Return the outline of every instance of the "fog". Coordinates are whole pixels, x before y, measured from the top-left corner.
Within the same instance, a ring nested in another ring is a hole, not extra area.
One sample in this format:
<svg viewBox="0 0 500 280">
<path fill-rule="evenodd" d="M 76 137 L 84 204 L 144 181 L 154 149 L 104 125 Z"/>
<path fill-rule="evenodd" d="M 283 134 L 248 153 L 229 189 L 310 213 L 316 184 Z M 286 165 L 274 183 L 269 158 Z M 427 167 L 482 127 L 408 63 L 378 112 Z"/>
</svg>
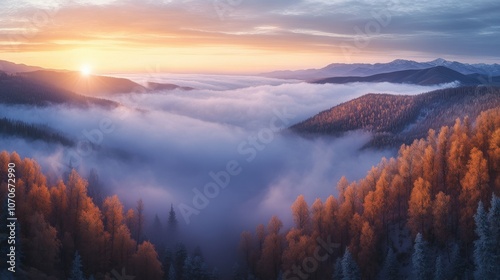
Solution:
<svg viewBox="0 0 500 280">
<path fill-rule="evenodd" d="M 291 226 L 290 205 L 299 194 L 304 194 L 308 203 L 335 193 L 336 182 L 344 175 L 350 180 L 362 178 L 372 165 L 377 164 L 383 156 L 390 157 L 396 153 L 392 150 L 383 151 L 359 150 L 371 138 L 368 133 L 354 132 L 340 138 L 327 137 L 306 139 L 285 130 L 291 125 L 338 104 L 368 93 L 417 94 L 450 85 L 429 87 L 383 83 L 373 84 L 320 85 L 256 77 L 201 75 L 164 75 L 154 76 L 154 81 L 196 87 L 191 91 L 179 90 L 132 95 L 128 94 L 112 96 L 123 105 L 112 110 L 98 107 L 86 109 L 61 106 L 40 107 L 0 106 L 0 116 L 32 123 L 48 125 L 78 142 L 77 147 L 69 148 L 56 145 L 9 138 L 0 139 L 0 150 L 17 151 L 23 157 L 34 157 L 48 174 L 55 176 L 66 170 L 69 163 L 85 177 L 91 168 L 96 169 L 108 193 L 117 193 L 127 208 L 133 207 L 139 198 L 143 198 L 149 223 L 156 212 L 165 225 L 171 203 L 173 203 L 185 239 L 200 245 L 211 265 L 221 266 L 231 261 L 236 249 L 240 231 L 253 230 L 258 223 L 265 223 L 276 213 L 284 222 L 286 227 Z M 148 75 L 129 75 L 128 77 L 143 83 L 151 80 Z"/>
</svg>

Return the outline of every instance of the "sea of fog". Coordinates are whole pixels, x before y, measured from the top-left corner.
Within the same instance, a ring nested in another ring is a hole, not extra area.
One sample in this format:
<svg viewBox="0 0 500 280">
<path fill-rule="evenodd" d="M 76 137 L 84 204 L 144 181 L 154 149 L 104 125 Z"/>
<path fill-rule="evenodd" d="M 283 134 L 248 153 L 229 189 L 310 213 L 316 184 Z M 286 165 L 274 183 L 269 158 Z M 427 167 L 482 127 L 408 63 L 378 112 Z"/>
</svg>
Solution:
<svg viewBox="0 0 500 280">
<path fill-rule="evenodd" d="M 384 83 L 358 83 L 342 85 L 325 84 L 321 85 L 295 81 L 246 76 L 171 74 L 135 74 L 123 76 L 144 84 L 149 81 L 175 84 L 197 88 L 190 91 L 177 90 L 144 94 L 124 94 L 110 97 L 123 105 L 113 110 L 96 107 L 85 109 L 62 106 L 41 107 L 0 106 L 0 116 L 50 126 L 78 141 L 77 148 L 67 148 L 56 145 L 9 138 L 0 139 L 0 150 L 17 151 L 23 157 L 34 157 L 42 166 L 44 171 L 54 177 L 70 164 L 86 177 L 92 167 L 96 170 L 108 193 L 117 193 L 127 208 L 133 207 L 139 198 L 143 198 L 150 223 L 155 213 L 165 222 L 171 205 L 174 205 L 185 238 L 189 238 L 202 245 L 206 258 L 223 260 L 217 254 L 236 250 L 240 230 L 253 230 L 258 223 L 266 223 L 273 214 L 279 215 L 287 226 L 291 224 L 290 205 L 299 194 L 304 194 L 308 203 L 335 193 L 336 182 L 344 175 L 350 180 L 362 178 L 371 167 L 379 162 L 381 158 L 396 155 L 394 150 L 381 151 L 359 150 L 370 138 L 370 134 L 358 132 L 336 139 L 328 137 L 306 139 L 288 132 L 286 128 L 319 112 L 367 93 L 416 94 L 444 87 L 448 85 L 430 87 Z"/>
</svg>

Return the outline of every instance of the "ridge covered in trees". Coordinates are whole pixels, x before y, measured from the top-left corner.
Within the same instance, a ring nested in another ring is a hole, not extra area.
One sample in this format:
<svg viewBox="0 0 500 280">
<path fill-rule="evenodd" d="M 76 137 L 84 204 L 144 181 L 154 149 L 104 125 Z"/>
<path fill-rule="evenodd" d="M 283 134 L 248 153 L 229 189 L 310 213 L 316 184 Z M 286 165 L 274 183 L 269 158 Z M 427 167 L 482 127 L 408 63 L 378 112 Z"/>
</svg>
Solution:
<svg viewBox="0 0 500 280">
<path fill-rule="evenodd" d="M 74 142 L 66 137 L 54 131 L 50 128 L 46 126 L 38 126 L 33 124 L 29 124 L 21 121 L 6 119 L 8 118 L 0 118 L 0 135 L 8 137 L 14 136 L 27 139 L 34 141 L 38 140 L 43 141 L 50 143 L 59 143 L 65 146 L 73 146 Z"/>
<path fill-rule="evenodd" d="M 373 139 L 367 146 L 381 147 L 386 146 L 398 146 L 402 144 L 409 144 L 415 139 L 425 137 L 429 129 L 437 130 L 442 126 L 451 126 L 456 118 L 467 115 L 474 120 L 482 112 L 489 109 L 500 107 L 500 87 L 481 86 L 479 87 L 460 87 L 437 90 L 413 96 L 381 94 L 368 94 L 326 110 L 310 118 L 291 127 L 291 130 L 305 135 L 310 134 L 323 134 L 337 136 L 352 130 L 366 130 L 374 133 Z"/>
<path fill-rule="evenodd" d="M 439 131 L 429 130 L 426 138 L 415 140 L 411 145 L 402 145 L 396 158 L 384 159 L 369 171 L 366 177 L 356 182 L 349 182 L 344 176 L 337 184 L 338 196 L 331 195 L 324 200 L 317 198 L 312 205 L 308 205 L 303 195 L 299 196 L 291 207 L 294 225 L 291 229 L 283 230 L 281 222 L 277 216 L 272 217 L 267 227 L 259 224 L 254 233 L 246 231 L 241 234 L 240 252 L 243 264 L 238 279 L 277 279 L 282 276 L 287 279 L 382 279 L 469 279 L 475 274 L 478 279 L 493 279 L 488 277 L 500 275 L 500 218 L 500 107 L 480 113 L 473 124 L 468 117 L 456 120 L 453 126 L 443 126 Z"/>
</svg>

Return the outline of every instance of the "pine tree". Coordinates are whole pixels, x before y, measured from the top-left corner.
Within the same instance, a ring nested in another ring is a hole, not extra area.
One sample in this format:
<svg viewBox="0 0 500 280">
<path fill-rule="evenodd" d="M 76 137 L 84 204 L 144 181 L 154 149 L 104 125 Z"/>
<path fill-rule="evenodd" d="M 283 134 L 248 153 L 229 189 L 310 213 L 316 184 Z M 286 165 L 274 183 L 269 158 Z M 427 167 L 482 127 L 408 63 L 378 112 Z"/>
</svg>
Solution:
<svg viewBox="0 0 500 280">
<path fill-rule="evenodd" d="M 343 280 L 357 280 L 361 279 L 361 275 L 360 270 L 354 259 L 349 251 L 349 248 L 347 248 L 343 257 L 342 262 L 342 268 Z"/>
<path fill-rule="evenodd" d="M 488 215 L 488 220 L 490 232 L 490 242 L 488 242 L 488 246 L 491 250 L 490 260 L 490 264 L 491 274 L 497 276 L 495 277 L 500 277 L 500 215 L 500 197 L 493 195 L 491 201 L 491 206 Z"/>
<path fill-rule="evenodd" d="M 142 198 L 137 201 L 136 210 L 137 210 L 136 215 L 136 219 L 135 223 L 136 227 L 135 239 L 137 242 L 137 246 L 141 243 L 145 221 L 144 220 L 144 204 Z"/>
<path fill-rule="evenodd" d="M 418 233 L 415 240 L 414 251 L 412 258 L 412 262 L 413 268 L 412 273 L 415 280 L 423 280 L 430 279 L 431 275 L 431 271 L 429 263 L 429 255 L 426 241 L 423 238 L 421 233 Z"/>
<path fill-rule="evenodd" d="M 392 248 L 393 247 L 390 247 L 386 256 L 382 270 L 380 279 L 390 280 L 394 280 L 399 279 L 398 269 L 398 265 L 397 261 L 396 256 Z"/>
<path fill-rule="evenodd" d="M 178 243 L 176 246 L 174 256 L 173 263 L 174 261 L 174 266 L 177 276 L 178 279 L 183 279 L 183 269 L 185 261 L 187 257 L 187 251 L 185 245 L 182 243 Z"/>
<path fill-rule="evenodd" d="M 79 251 L 76 251 L 72 265 L 71 276 L 70 280 L 85 280 L 85 278 L 82 269 L 82 265 L 81 258 L 78 252 Z"/>
<path fill-rule="evenodd" d="M 487 279 L 487 266 L 489 261 L 488 258 L 488 249 L 489 228 L 487 214 L 485 210 L 482 202 L 480 201 L 474 218 L 476 225 L 476 232 L 478 239 L 474 243 L 474 260 L 476 267 L 474 274 L 476 279 Z"/>
<path fill-rule="evenodd" d="M 215 267 L 212 271 L 211 275 L 209 280 L 218 280 L 220 276 L 218 275 L 220 274 L 218 269 L 216 268 Z M 247 280 L 249 280 L 251 276 L 250 274 L 248 277 L 247 275 Z"/>
<path fill-rule="evenodd" d="M 168 276 L 168 280 L 177 280 L 174 265 L 173 267 L 173 263 L 171 264 L 170 264 Z"/>
<path fill-rule="evenodd" d="M 463 261 L 460 252 L 460 248 L 458 244 L 457 243 L 453 243 L 451 247 L 450 259 L 450 263 L 449 267 L 447 271 L 447 279 L 461 279 L 462 274 L 464 269 Z"/>
<path fill-rule="evenodd" d="M 178 220 L 177 222 L 176 214 L 173 207 L 173 204 L 171 204 L 171 208 L 170 208 L 168 221 L 169 229 L 173 231 L 174 230 L 177 228 Z"/>
<path fill-rule="evenodd" d="M 478 238 L 474 243 L 474 259 L 476 267 L 474 274 L 477 279 L 497 279 L 494 277 L 500 277 L 500 267 L 499 269 L 500 258 L 500 198 L 493 195 L 491 202 L 491 207 L 489 213 L 486 213 L 482 203 L 480 201 L 476 215 L 474 217 L 476 225 L 476 231 Z"/>
<path fill-rule="evenodd" d="M 442 256 L 438 256 L 436 259 L 434 274 L 434 278 L 435 280 L 439 280 L 446 279 L 446 275 L 445 273 L 446 271 L 444 266 L 444 262 L 442 258 Z"/>
<path fill-rule="evenodd" d="M 341 257 L 338 257 L 336 261 L 334 267 L 333 275 L 332 276 L 332 280 L 343 280 L 343 276 L 342 267 Z"/>
</svg>

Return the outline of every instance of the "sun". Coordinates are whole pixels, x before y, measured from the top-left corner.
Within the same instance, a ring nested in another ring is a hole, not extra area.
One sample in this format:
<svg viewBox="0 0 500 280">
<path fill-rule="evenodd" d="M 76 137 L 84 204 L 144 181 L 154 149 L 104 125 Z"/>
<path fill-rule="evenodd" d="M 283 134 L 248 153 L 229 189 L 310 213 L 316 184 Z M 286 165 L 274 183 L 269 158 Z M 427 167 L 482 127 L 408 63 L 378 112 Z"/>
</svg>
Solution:
<svg viewBox="0 0 500 280">
<path fill-rule="evenodd" d="M 88 76 L 92 73 L 92 69 L 91 69 L 90 65 L 89 65 L 86 64 L 81 67 L 80 71 L 83 76 Z"/>
</svg>

